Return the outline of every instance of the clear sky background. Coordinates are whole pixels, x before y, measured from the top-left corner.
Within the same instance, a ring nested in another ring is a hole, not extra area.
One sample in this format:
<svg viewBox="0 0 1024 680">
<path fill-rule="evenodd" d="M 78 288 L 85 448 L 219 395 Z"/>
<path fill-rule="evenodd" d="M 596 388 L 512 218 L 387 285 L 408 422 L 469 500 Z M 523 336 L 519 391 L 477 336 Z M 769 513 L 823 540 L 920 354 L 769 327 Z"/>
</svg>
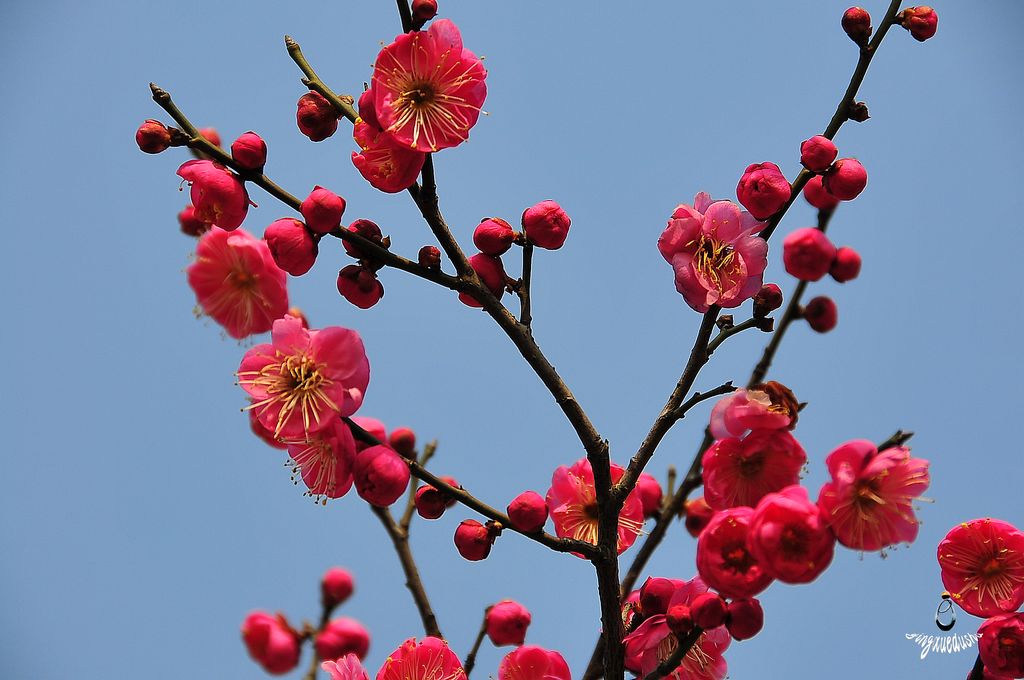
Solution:
<svg viewBox="0 0 1024 680">
<path fill-rule="evenodd" d="M 385 533 L 355 493 L 322 509 L 291 485 L 283 456 L 250 435 L 232 375 L 245 349 L 208 320 L 196 320 L 183 271 L 196 244 L 178 232 L 175 215 L 188 201 L 173 171 L 188 157 L 179 149 L 151 158 L 137 151 L 132 135 L 143 118 L 166 118 L 148 97 L 150 80 L 166 88 L 197 124 L 217 126 L 226 141 L 251 128 L 270 143 L 268 173 L 298 196 L 319 182 L 349 199 L 347 219 L 374 218 L 406 256 L 432 240 L 408 196 L 376 193 L 353 169 L 345 123 L 331 140 L 312 145 L 294 127 L 295 100 L 304 92 L 281 40 L 289 32 L 336 91 L 359 92 L 380 46 L 399 32 L 394 2 L 185 2 L 5 3 L 0 11 L 0 131 L 7 319 L 0 342 L 7 360 L 0 507 L 0 676 L 13 679 L 264 678 L 239 641 L 238 626 L 250 609 L 284 610 L 294 621 L 318 616 L 318 577 L 331 564 L 353 570 L 358 592 L 341 613 L 361 619 L 374 635 L 368 663 L 373 670 L 405 637 L 423 634 Z M 809 403 L 795 433 L 810 454 L 806 484 L 816 493 L 831 448 L 851 438 L 882 440 L 899 428 L 914 430 L 914 453 L 932 461 L 933 480 L 919 540 L 882 558 L 839 549 L 832 568 L 807 587 L 773 585 L 764 595 L 767 629 L 727 652 L 731 677 L 964 677 L 974 652 L 921 659 L 905 633 L 929 632 L 941 589 L 934 546 L 959 521 L 990 514 L 1023 526 L 1020 447 L 1021 215 L 1022 6 L 1013 0 L 941 3 L 938 37 L 921 45 L 897 28 L 887 37 L 861 92 L 873 119 L 844 127 L 837 140 L 841 154 L 861 158 L 871 177 L 865 194 L 837 212 L 830 235 L 864 255 L 861 279 L 812 287 L 837 299 L 841 323 L 827 336 L 794 326 L 771 373 Z M 442 2 L 441 12 L 461 26 L 466 46 L 487 58 L 489 97 L 470 143 L 436 157 L 442 207 L 461 240 L 484 215 L 511 220 L 539 199 L 556 198 L 574 219 L 567 246 L 535 259 L 535 334 L 621 461 L 632 454 L 678 377 L 700 318 L 679 297 L 655 243 L 672 208 L 702 190 L 729 199 L 746 164 L 770 160 L 795 175 L 800 141 L 822 130 L 848 81 L 858 52 L 838 27 L 845 2 L 823 1 L 698 3 Z M 313 324 L 356 327 L 365 339 L 373 373 L 363 413 L 441 440 L 435 467 L 501 508 L 522 489 L 546 490 L 554 467 L 582 457 L 579 444 L 549 396 L 488 317 L 458 304 L 453 294 L 396 271 L 383 271 L 384 302 L 364 313 L 337 296 L 334 276 L 347 260 L 337 242 L 325 241 L 315 270 L 288 285 Z M 583 669 L 599 624 L 591 565 L 508 534 L 483 563 L 464 562 L 451 545 L 455 525 L 473 514 L 456 507 L 437 523 L 415 522 L 412 541 L 443 630 L 462 656 L 486 605 L 508 596 L 520 600 L 535 613 L 527 641 L 562 650 L 576 675 Z M 727 344 L 696 384 L 704 388 L 747 375 L 767 337 L 748 332 Z M 650 470 L 688 465 L 705 422 L 707 405 L 670 433 Z M 693 576 L 695 542 L 677 525 L 650 568 L 656 576 Z M 289 210 L 255 188 L 246 228 L 256 233 Z M 779 232 L 812 224 L 813 211 L 800 201 Z M 494 674 L 503 651 L 484 646 L 476 675 Z M 775 244 L 768 278 L 790 290 Z M 973 632 L 979 622 L 962 613 L 957 633 Z M 886 2 L 866 5 L 879 18 Z"/>
</svg>

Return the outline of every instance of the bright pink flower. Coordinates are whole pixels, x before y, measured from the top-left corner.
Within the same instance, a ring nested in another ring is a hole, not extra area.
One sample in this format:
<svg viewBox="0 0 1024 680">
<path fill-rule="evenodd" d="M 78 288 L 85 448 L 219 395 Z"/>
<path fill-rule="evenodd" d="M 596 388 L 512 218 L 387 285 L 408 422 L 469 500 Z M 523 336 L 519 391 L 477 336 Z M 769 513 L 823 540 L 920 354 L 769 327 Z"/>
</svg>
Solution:
<svg viewBox="0 0 1024 680">
<path fill-rule="evenodd" d="M 897 18 L 901 25 L 908 30 L 915 39 L 922 42 L 934 36 L 937 31 L 938 16 L 934 9 L 928 6 L 916 6 L 904 10 Z"/>
<path fill-rule="evenodd" d="M 335 661 L 324 661 L 321 665 L 321 669 L 330 674 L 330 680 L 369 680 L 368 675 L 357 656 L 353 654 L 349 654 L 344 657 L 340 658 Z"/>
<path fill-rule="evenodd" d="M 320 234 L 328 233 L 340 227 L 340 223 L 346 207 L 346 201 L 336 194 L 320 186 L 316 185 L 309 195 L 303 201 L 300 206 L 300 211 L 309 229 L 315 233 Z"/>
<path fill-rule="evenodd" d="M 592 469 L 589 461 L 584 457 L 569 467 L 561 466 L 555 470 L 546 499 L 557 535 L 596 544 L 598 532 L 596 494 Z M 642 503 L 635 487 L 625 500 L 619 516 L 617 549 L 620 554 L 632 545 L 641 531 L 644 523 Z M 611 464 L 612 483 L 616 483 L 625 471 L 621 466 Z"/>
<path fill-rule="evenodd" d="M 354 437 L 349 429 L 339 418 L 322 430 L 309 434 L 307 439 L 288 444 L 288 452 L 303 482 L 307 486 L 309 495 L 322 500 L 338 498 L 344 496 L 352 486 L 353 480 L 352 468 L 356 453 Z"/>
<path fill-rule="evenodd" d="M 171 139 L 169 129 L 162 122 L 152 119 L 147 119 L 138 129 L 136 135 L 136 141 L 141 151 L 151 154 L 155 154 L 160 153 L 169 148 Z"/>
<path fill-rule="evenodd" d="M 251 657 L 269 673 L 277 675 L 289 672 L 298 664 L 300 653 L 300 645 L 298 634 L 289 625 L 284 616 L 280 614 L 273 616 L 267 613 L 257 611 L 248 615 L 242 625 L 241 632 L 243 640 Z"/>
<path fill-rule="evenodd" d="M 475 520 L 468 519 L 460 523 L 454 534 L 454 542 L 460 555 L 470 561 L 479 561 L 484 559 L 488 556 L 497 534 L 488 527 Z"/>
<path fill-rule="evenodd" d="M 678 638 L 671 630 L 665 615 L 659 614 L 649 617 L 624 639 L 628 668 L 642 677 L 651 672 L 678 648 Z M 727 668 L 723 655 L 730 642 L 729 633 L 721 626 L 703 632 L 691 649 L 684 657 L 680 666 L 667 676 L 673 680 L 721 680 L 726 676 Z M 698 577 L 681 585 L 672 596 L 669 605 L 669 612 L 680 605 L 691 606 L 696 598 L 709 591 L 707 585 Z"/>
<path fill-rule="evenodd" d="M 498 672 L 498 680 L 572 680 L 569 667 L 560 653 L 532 645 L 519 646 L 502 659 Z"/>
<path fill-rule="evenodd" d="M 819 333 L 825 333 L 834 329 L 838 321 L 838 311 L 836 303 L 827 296 L 815 296 L 803 308 L 802 316 L 813 330 Z"/>
<path fill-rule="evenodd" d="M 859 275 L 862 264 L 862 259 L 855 249 L 845 246 L 837 249 L 835 258 L 830 268 L 829 274 L 838 282 L 843 283 L 855 279 Z"/>
<path fill-rule="evenodd" d="M 239 384 L 255 402 L 248 408 L 255 409 L 259 421 L 279 438 L 300 440 L 328 427 L 340 416 L 350 416 L 361 405 L 369 378 L 369 365 L 361 339 L 355 331 L 338 327 L 328 327 L 321 330 L 306 330 L 299 319 L 289 316 L 274 322 L 271 344 L 256 345 L 245 354 L 238 372 Z"/>
<path fill-rule="evenodd" d="M 494 256 L 500 256 L 509 250 L 515 239 L 515 233 L 510 224 L 501 218 L 492 217 L 482 220 L 474 230 L 473 243 L 483 253 Z"/>
<path fill-rule="evenodd" d="M 758 164 L 753 164 L 747 167 L 740 179 L 737 188 L 737 197 L 739 201 L 750 213 L 756 220 L 766 220 L 780 210 L 791 197 L 791 186 L 776 164 L 769 162 Z"/>
<path fill-rule="evenodd" d="M 395 452 L 389 446 L 380 445 L 368 447 L 356 454 L 353 470 L 355 484 L 359 496 L 376 507 L 388 507 L 406 492 L 410 478 L 410 472 L 407 463 Z"/>
<path fill-rule="evenodd" d="M 248 415 L 251 431 L 268 445 L 275 449 L 284 450 L 288 448 L 288 444 L 280 441 L 274 437 L 273 431 L 268 429 L 262 425 L 257 418 L 254 411 L 249 410 Z"/>
<path fill-rule="evenodd" d="M 364 626 L 357 620 L 345 617 L 340 617 L 328 622 L 324 629 L 315 636 L 314 644 L 318 657 L 324 660 L 334 660 L 344 657 L 349 654 L 355 654 L 361 661 L 366 655 L 370 645 L 370 635 Z"/>
<path fill-rule="evenodd" d="M 500 299 L 505 291 L 507 277 L 500 258 L 482 253 L 477 253 L 469 258 L 469 264 L 484 284 L 496 298 Z M 468 306 L 478 308 L 483 306 L 477 299 L 468 293 L 459 293 L 459 300 Z"/>
<path fill-rule="evenodd" d="M 253 170 L 261 169 L 265 165 L 267 156 L 267 145 L 261 137 L 252 131 L 248 131 L 237 138 L 231 145 L 231 154 L 236 163 L 244 169 Z"/>
<path fill-rule="evenodd" d="M 547 520 L 548 514 L 548 507 L 544 498 L 534 491 L 525 491 L 514 498 L 507 508 L 507 513 L 515 528 L 524 532 L 531 533 L 542 529 Z"/>
<path fill-rule="evenodd" d="M 331 103 L 318 92 L 311 91 L 299 98 L 297 105 L 296 119 L 299 130 L 312 141 L 317 142 L 327 139 L 336 132 L 340 115 Z"/>
<path fill-rule="evenodd" d="M 527 629 L 532 619 L 530 612 L 520 603 L 508 599 L 497 603 L 489 608 L 485 616 L 486 632 L 494 646 L 513 645 L 523 645 Z"/>
<path fill-rule="evenodd" d="M 661 507 L 663 496 L 663 491 L 658 481 L 652 475 L 642 472 L 637 481 L 636 488 L 641 500 L 644 517 L 648 518 L 659 514 Z"/>
<path fill-rule="evenodd" d="M 817 281 L 827 274 L 836 255 L 836 247 L 820 229 L 808 227 L 798 229 L 787 235 L 783 242 L 783 259 L 786 271 L 793 276 L 804 281 Z"/>
<path fill-rule="evenodd" d="M 707 193 L 699 193 L 695 198 L 693 207 L 683 204 L 676 208 L 658 242 L 659 250 L 675 271 L 676 288 L 694 310 L 703 313 L 712 305 L 735 307 L 753 296 L 761 287 L 764 270 L 767 264 L 767 243 L 755 234 L 766 226 L 731 202 L 723 200 L 713 202 Z"/>
<path fill-rule="evenodd" d="M 358 119 L 353 129 L 353 137 L 360 147 L 362 151 L 352 153 L 352 162 L 361 175 L 374 187 L 387 193 L 396 193 L 405 190 L 415 183 L 426 159 L 425 153 L 401 145 L 388 135 L 367 121 Z"/>
<path fill-rule="evenodd" d="M 521 218 L 521 223 L 529 241 L 542 248 L 552 250 L 560 249 L 566 240 L 571 224 L 571 220 L 563 208 L 556 202 L 552 200 L 545 200 L 525 210 Z"/>
<path fill-rule="evenodd" d="M 377 116 L 374 102 L 375 96 L 371 87 L 362 93 L 357 101 L 357 105 L 359 116 L 362 120 L 368 123 L 373 127 L 377 129 L 381 127 Z"/>
<path fill-rule="evenodd" d="M 842 445 L 829 454 L 826 461 L 832 480 L 821 487 L 818 503 L 840 543 L 850 548 L 869 551 L 879 550 L 899 542 L 912 542 L 918 534 L 918 523 L 911 503 L 926 490 L 930 482 L 927 461 L 911 457 L 909 448 L 893 447 L 881 452 L 868 440 L 853 440 Z"/>
<path fill-rule="evenodd" d="M 766 495 L 756 506 L 748 539 L 748 547 L 767 574 L 780 581 L 792 584 L 809 583 L 828 567 L 832 560 L 836 540 L 829 528 L 819 507 L 809 500 L 807 490 L 795 483 L 779 492 Z"/>
<path fill-rule="evenodd" d="M 741 439 L 732 437 L 719 440 L 706 450 L 702 458 L 705 500 L 713 508 L 719 510 L 740 506 L 755 507 L 764 496 L 799 482 L 799 473 L 807 459 L 805 451 L 794 437 L 784 430 L 755 430 Z"/>
<path fill-rule="evenodd" d="M 809 170 L 816 173 L 822 173 L 827 170 L 837 156 L 838 150 L 834 143 L 828 138 L 821 135 L 816 135 L 804 141 L 801 145 L 801 163 Z"/>
<path fill-rule="evenodd" d="M 865 189 L 868 179 L 866 170 L 860 162 L 852 158 L 844 158 L 836 161 L 827 173 L 823 177 L 823 185 L 826 191 L 837 198 L 846 201 L 855 199 Z"/>
<path fill-rule="evenodd" d="M 362 309 L 369 309 L 378 303 L 384 295 L 384 289 L 373 270 L 360 264 L 348 265 L 340 270 L 337 279 L 337 288 L 340 294 L 349 302 Z"/>
<path fill-rule="evenodd" d="M 838 206 L 840 200 L 825 190 L 822 176 L 815 175 L 805 185 L 803 191 L 804 197 L 810 205 L 820 210 L 831 210 Z"/>
<path fill-rule="evenodd" d="M 372 79 L 376 114 L 382 128 L 401 145 L 424 153 L 456 146 L 468 139 L 469 131 L 477 122 L 486 94 L 486 71 L 480 59 L 463 47 L 459 30 L 450 20 L 442 19 L 433 23 L 427 32 L 410 32 L 397 37 L 393 43 L 383 48 L 377 58 Z"/>
<path fill-rule="evenodd" d="M 696 560 L 699 574 L 704 581 L 723 595 L 732 598 L 752 597 L 767 588 L 773 579 L 763 568 L 748 548 L 748 538 L 754 510 L 748 507 L 735 507 L 716 513 L 698 539 Z"/>
<path fill-rule="evenodd" d="M 275 263 L 266 243 L 241 230 L 230 232 L 215 227 L 201 237 L 196 252 L 196 259 L 187 269 L 188 282 L 204 312 L 224 328 L 231 337 L 238 339 L 270 330 L 274 322 L 286 313 L 288 306 L 286 275 Z"/>
<path fill-rule="evenodd" d="M 294 276 L 300 276 L 308 272 L 315 262 L 318 252 L 318 244 L 301 221 L 293 218 L 282 218 L 271 223 L 265 230 L 264 238 L 278 267 Z"/>
<path fill-rule="evenodd" d="M 417 643 L 415 638 L 408 639 L 397 649 L 389 655 L 376 676 L 376 680 L 461 680 L 467 677 L 457 655 L 449 649 L 446 642 L 434 637 L 424 637 L 421 643 Z"/>
<path fill-rule="evenodd" d="M 327 606 L 336 606 L 343 603 L 351 596 L 354 590 L 354 580 L 350 572 L 340 567 L 331 567 L 326 570 L 321 580 L 321 589 L 322 599 Z"/>
<path fill-rule="evenodd" d="M 979 629 L 979 652 L 986 671 L 1011 678 L 1024 678 L 1024 613 L 1014 613 L 995 616 L 984 622 Z"/>
<path fill-rule="evenodd" d="M 208 160 L 191 160 L 179 167 L 177 174 L 191 185 L 190 195 L 195 211 L 195 216 L 205 223 L 215 225 L 227 231 L 233 230 L 240 226 L 245 218 L 250 201 L 243 183 L 239 178 L 224 166 Z"/>
<path fill-rule="evenodd" d="M 1024 533 L 1009 523 L 991 518 L 984 518 L 962 523 L 953 528 L 939 544 L 937 553 L 943 584 L 956 603 L 971 615 L 987 617 L 1017 610 L 1024 602 Z"/>
<path fill-rule="evenodd" d="M 737 390 L 718 401 L 713 408 L 710 418 L 710 433 L 717 439 L 732 437 L 740 437 L 755 429 L 762 430 L 793 429 L 798 418 L 799 403 L 791 390 L 784 385 L 775 381 L 769 381 L 749 388 Z"/>
</svg>

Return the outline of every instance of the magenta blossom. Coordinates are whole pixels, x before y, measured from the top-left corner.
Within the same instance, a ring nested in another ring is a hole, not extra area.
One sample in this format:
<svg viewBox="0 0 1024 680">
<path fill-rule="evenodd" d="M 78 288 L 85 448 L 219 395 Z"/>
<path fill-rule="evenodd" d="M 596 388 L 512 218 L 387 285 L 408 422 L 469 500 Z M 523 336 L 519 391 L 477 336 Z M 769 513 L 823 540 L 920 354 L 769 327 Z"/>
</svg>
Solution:
<svg viewBox="0 0 1024 680">
<path fill-rule="evenodd" d="M 795 483 L 779 492 L 766 495 L 758 504 L 755 510 L 748 539 L 748 547 L 767 573 L 782 582 L 794 584 L 809 583 L 828 567 L 833 558 L 836 539 L 831 532 L 819 507 L 809 500 L 807 490 Z"/>
<path fill-rule="evenodd" d="M 417 643 L 415 638 L 410 638 L 388 656 L 377 675 L 375 680 L 462 680 L 467 677 L 457 655 L 450 650 L 446 642 L 434 637 L 424 637 L 421 643 Z"/>
<path fill-rule="evenodd" d="M 359 658 L 354 654 L 349 653 L 345 657 L 337 659 L 336 661 L 324 661 L 321 665 L 321 669 L 328 673 L 331 680 L 369 680 L 368 675 L 366 671 L 360 662 Z"/>
<path fill-rule="evenodd" d="M 207 224 L 215 225 L 227 231 L 233 230 L 240 226 L 245 218 L 250 201 L 243 183 L 238 177 L 224 166 L 209 160 L 191 160 L 179 167 L 177 174 L 191 185 L 190 195 L 195 211 L 195 217 Z"/>
<path fill-rule="evenodd" d="M 239 384 L 249 395 L 253 402 L 249 408 L 254 410 L 260 422 L 278 438 L 289 440 L 303 440 L 331 425 L 340 416 L 350 416 L 361 405 L 369 378 L 369 367 L 362 341 L 355 331 L 338 327 L 310 330 L 304 328 L 300 319 L 288 316 L 274 322 L 271 344 L 256 345 L 245 354 L 237 374 Z"/>
<path fill-rule="evenodd" d="M 713 408 L 710 418 L 710 432 L 717 440 L 729 437 L 740 437 L 755 429 L 762 430 L 793 429 L 797 421 L 799 410 L 799 403 L 792 391 L 784 385 L 775 381 L 771 381 L 746 389 L 740 389 L 720 399 Z"/>
<path fill-rule="evenodd" d="M 502 659 L 498 672 L 498 680 L 571 680 L 571 675 L 567 664 L 560 653 L 532 645 L 519 646 Z"/>
<path fill-rule="evenodd" d="M 732 598 L 743 598 L 755 596 L 769 586 L 773 579 L 764 569 L 748 548 L 749 533 L 755 510 L 749 507 L 736 507 L 716 513 L 698 539 L 696 559 L 698 571 L 702 580 L 725 596 Z"/>
<path fill-rule="evenodd" d="M 712 305 L 730 308 L 738 306 L 758 292 L 763 282 L 763 273 L 767 263 L 767 242 L 755 235 L 766 226 L 731 202 L 725 200 L 713 201 L 708 194 L 701 192 L 695 197 L 693 206 L 682 204 L 676 208 L 658 242 L 659 250 L 675 271 L 676 288 L 694 310 L 703 313 Z"/>
<path fill-rule="evenodd" d="M 396 193 L 404 190 L 414 184 L 425 162 L 426 154 L 399 144 L 390 136 L 366 120 L 358 119 L 353 127 L 353 138 L 359 144 L 361 151 L 352 153 L 352 163 L 363 177 L 375 188 L 387 193 Z"/>
<path fill-rule="evenodd" d="M 702 460 L 705 489 L 704 496 L 709 505 L 717 510 L 740 506 L 754 507 L 767 494 L 780 491 L 786 487 L 799 482 L 799 473 L 807 459 L 806 453 L 796 439 L 784 430 L 755 430 L 743 438 L 728 438 L 717 441 L 704 452 Z"/>
<path fill-rule="evenodd" d="M 376 116 L 382 129 L 404 147 L 423 152 L 431 152 L 459 145 L 468 139 L 470 130 L 477 122 L 486 94 L 486 71 L 480 59 L 463 47 L 459 30 L 449 19 L 434 21 L 427 32 L 411 32 L 398 36 L 393 43 L 383 48 L 377 57 L 372 80 Z"/>
<path fill-rule="evenodd" d="M 288 444 L 288 452 L 295 465 L 295 469 L 308 489 L 308 494 L 324 501 L 344 496 L 351 488 L 353 481 L 352 467 L 356 452 L 355 441 L 350 429 L 338 418 L 323 430 L 311 435 L 308 439 Z"/>
<path fill-rule="evenodd" d="M 937 554 L 943 584 L 956 603 L 970 614 L 981 617 L 988 617 L 1017 610 L 1024 602 L 1024 533 L 1009 523 L 994 518 L 983 518 L 964 522 L 952 528 L 938 546 Z"/>
</svg>

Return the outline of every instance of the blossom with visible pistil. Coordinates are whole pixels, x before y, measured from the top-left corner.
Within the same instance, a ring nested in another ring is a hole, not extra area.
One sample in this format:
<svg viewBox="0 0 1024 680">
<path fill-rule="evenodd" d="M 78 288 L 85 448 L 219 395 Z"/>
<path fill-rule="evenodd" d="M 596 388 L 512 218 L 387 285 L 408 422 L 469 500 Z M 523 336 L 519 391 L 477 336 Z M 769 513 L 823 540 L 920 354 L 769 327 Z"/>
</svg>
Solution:
<svg viewBox="0 0 1024 680">
<path fill-rule="evenodd" d="M 506 599 L 493 605 L 487 610 L 485 618 L 486 633 L 495 646 L 512 645 L 523 645 L 527 629 L 532 620 L 532 616 L 526 607 L 515 601 Z"/>
<path fill-rule="evenodd" d="M 508 654 L 501 661 L 498 671 L 498 680 L 571 680 L 571 675 L 567 664 L 560 653 L 533 645 L 525 645 L 519 647 Z"/>
<path fill-rule="evenodd" d="M 748 537 L 754 510 L 749 507 L 736 507 L 716 513 L 698 539 L 696 560 L 698 571 L 703 581 L 726 597 L 733 598 L 751 597 L 766 589 L 773 579 L 763 568 L 748 548 Z"/>
<path fill-rule="evenodd" d="M 756 506 L 749 533 L 748 546 L 752 553 L 767 573 L 781 582 L 793 584 L 809 583 L 828 567 L 833 558 L 836 539 L 830 530 L 819 507 L 809 499 L 807 490 L 795 483 L 779 492 L 766 495 Z"/>
<path fill-rule="evenodd" d="M 709 506 L 717 510 L 740 506 L 754 507 L 767 494 L 780 491 L 786 487 L 799 482 L 799 473 L 807 459 L 806 453 L 796 439 L 785 430 L 756 430 L 742 438 L 731 437 L 717 441 L 704 452 L 702 460 L 704 485 L 704 496 Z"/>
<path fill-rule="evenodd" d="M 372 79 L 375 112 L 381 128 L 403 147 L 423 152 L 431 152 L 456 146 L 468 139 L 470 130 L 477 122 L 486 94 L 486 71 L 480 59 L 463 47 L 459 30 L 449 19 L 442 19 L 434 22 L 428 31 L 407 33 L 397 37 L 394 42 L 382 49 L 377 58 Z"/>
<path fill-rule="evenodd" d="M 298 318 L 287 316 L 274 322 L 271 343 L 254 346 L 245 354 L 237 374 L 239 384 L 254 401 L 251 406 L 261 423 L 279 438 L 290 440 L 304 439 L 328 427 L 339 417 L 352 415 L 361 404 L 369 379 L 369 365 L 361 339 L 355 331 L 338 327 L 329 327 L 319 330 L 306 330 Z"/>
<path fill-rule="evenodd" d="M 911 457 L 909 449 L 898 446 L 879 452 L 871 441 L 855 440 L 842 445 L 829 454 L 825 462 L 833 479 L 821 487 L 818 502 L 839 542 L 849 548 L 870 551 L 879 550 L 899 542 L 912 542 L 918 534 L 918 523 L 911 503 L 926 490 L 930 481 L 927 461 Z"/>
<path fill-rule="evenodd" d="M 1024 613 L 1011 613 L 992 617 L 983 623 L 979 629 L 979 653 L 987 671 L 995 675 L 1010 678 L 1024 678 Z"/>
<path fill-rule="evenodd" d="M 324 661 L 319 667 L 330 675 L 330 680 L 369 680 L 367 672 L 360 662 L 359 658 L 353 654 L 349 654 L 344 657 L 340 658 L 335 661 Z"/>
<path fill-rule="evenodd" d="M 288 444 L 288 452 L 303 483 L 307 486 L 309 495 L 317 498 L 332 499 L 344 496 L 351 488 L 353 481 L 352 467 L 356 451 L 354 438 L 350 430 L 339 418 L 333 421 L 327 428 L 310 435 L 308 439 Z"/>
<path fill-rule="evenodd" d="M 768 247 L 766 241 L 755 235 L 766 226 L 728 200 L 712 201 L 708 194 L 701 192 L 695 197 L 693 206 L 682 204 L 676 208 L 658 242 L 659 251 L 674 269 L 676 288 L 694 310 L 703 313 L 712 305 L 730 308 L 738 306 L 756 293 L 762 285 Z"/>
<path fill-rule="evenodd" d="M 241 225 L 245 218 L 250 201 L 243 183 L 238 177 L 224 166 L 209 160 L 191 160 L 179 167 L 177 174 L 191 185 L 190 197 L 195 210 L 195 217 L 207 224 L 214 225 L 231 232 Z"/>
<path fill-rule="evenodd" d="M 953 528 L 939 544 L 937 554 L 943 585 L 958 605 L 970 614 L 981 617 L 987 617 L 1017 610 L 1024 602 L 1024 533 L 1009 523 L 991 518 L 983 518 L 962 523 Z"/>
<path fill-rule="evenodd" d="M 753 430 L 793 429 L 798 418 L 799 403 L 792 391 L 784 385 L 776 381 L 769 381 L 749 388 L 737 390 L 716 402 L 710 417 L 710 432 L 717 440 L 729 437 L 741 437 Z"/>
<path fill-rule="evenodd" d="M 196 252 L 196 260 L 186 269 L 188 281 L 203 312 L 223 327 L 231 337 L 238 339 L 270 330 L 275 320 L 280 318 L 288 311 L 288 298 L 285 273 L 276 264 L 266 243 L 243 230 L 228 231 L 215 227 L 200 237 Z"/>
<path fill-rule="evenodd" d="M 381 130 L 363 119 L 357 119 L 353 129 L 353 138 L 359 144 L 361 151 L 352 153 L 352 163 L 363 177 L 375 188 L 387 193 L 395 193 L 405 190 L 415 183 L 426 159 L 425 153 L 401 145 Z"/>
<path fill-rule="evenodd" d="M 457 655 L 449 649 L 446 642 L 435 637 L 426 637 L 418 644 L 415 638 L 410 638 L 388 656 L 377 675 L 375 680 L 463 680 L 466 675 Z"/>
<path fill-rule="evenodd" d="M 547 493 L 546 501 L 558 536 L 571 538 L 596 545 L 598 537 L 598 510 L 593 472 L 589 459 L 583 458 L 569 467 L 559 466 L 553 474 L 551 486 Z M 619 514 L 617 551 L 621 554 L 633 544 L 641 531 L 644 523 L 642 502 L 635 488 L 625 500 Z M 625 471 L 621 466 L 611 464 L 612 484 L 616 483 Z"/>
</svg>

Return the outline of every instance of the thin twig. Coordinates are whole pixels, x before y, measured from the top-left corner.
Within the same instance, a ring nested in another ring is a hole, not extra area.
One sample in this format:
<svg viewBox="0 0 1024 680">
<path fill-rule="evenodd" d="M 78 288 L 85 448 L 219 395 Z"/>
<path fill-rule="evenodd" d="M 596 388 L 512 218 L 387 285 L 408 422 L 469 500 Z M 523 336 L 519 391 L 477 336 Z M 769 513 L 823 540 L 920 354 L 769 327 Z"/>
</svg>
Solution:
<svg viewBox="0 0 1024 680">
<path fill-rule="evenodd" d="M 709 356 L 713 354 L 723 343 L 731 337 L 751 328 L 759 328 L 764 327 L 767 320 L 753 317 L 737 325 L 726 328 L 720 331 L 709 343 L 707 350 Z"/>
<path fill-rule="evenodd" d="M 379 518 L 390 538 L 397 553 L 406 578 L 406 585 L 410 592 L 421 618 L 426 635 L 444 639 L 426 593 L 408 542 L 408 537 L 396 523 L 388 508 L 371 507 L 372 512 Z"/>
<path fill-rule="evenodd" d="M 305 75 L 302 81 L 308 88 L 317 92 L 330 102 L 338 113 L 354 123 L 359 116 L 353 106 L 353 97 L 345 95 L 338 95 L 323 82 L 305 58 L 298 43 L 290 36 L 286 35 L 284 39 L 287 50 L 291 58 Z"/>
<path fill-rule="evenodd" d="M 674 412 L 674 416 L 678 419 L 683 419 L 688 411 L 697 404 L 710 399 L 733 392 L 736 389 L 731 380 L 715 388 L 706 392 L 696 392 L 686 401 L 677 408 Z"/>
<path fill-rule="evenodd" d="M 477 654 L 484 638 L 486 634 L 487 626 L 487 616 L 492 607 L 487 607 L 484 612 L 482 622 L 472 647 L 465 657 L 465 661 L 463 665 L 466 677 L 469 676 L 475 665 Z"/>
<path fill-rule="evenodd" d="M 528 328 L 532 326 L 531 299 L 532 259 L 533 257 L 534 245 L 528 241 L 523 246 L 522 278 L 518 291 L 521 303 L 520 323 Z"/>
</svg>

